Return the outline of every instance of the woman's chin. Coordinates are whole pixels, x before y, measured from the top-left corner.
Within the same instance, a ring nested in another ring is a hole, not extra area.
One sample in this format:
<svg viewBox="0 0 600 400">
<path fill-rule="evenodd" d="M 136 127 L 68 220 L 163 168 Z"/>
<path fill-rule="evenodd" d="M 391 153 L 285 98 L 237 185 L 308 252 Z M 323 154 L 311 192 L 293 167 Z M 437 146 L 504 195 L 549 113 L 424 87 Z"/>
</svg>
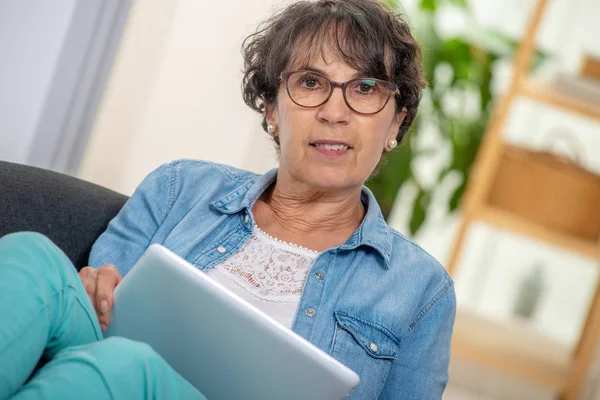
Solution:
<svg viewBox="0 0 600 400">
<path fill-rule="evenodd" d="M 320 168 L 313 170 L 307 177 L 306 181 L 310 183 L 311 186 L 324 190 L 343 190 L 358 186 L 362 186 L 362 181 L 353 177 L 348 175 L 347 170 L 343 170 L 332 168 Z"/>
</svg>

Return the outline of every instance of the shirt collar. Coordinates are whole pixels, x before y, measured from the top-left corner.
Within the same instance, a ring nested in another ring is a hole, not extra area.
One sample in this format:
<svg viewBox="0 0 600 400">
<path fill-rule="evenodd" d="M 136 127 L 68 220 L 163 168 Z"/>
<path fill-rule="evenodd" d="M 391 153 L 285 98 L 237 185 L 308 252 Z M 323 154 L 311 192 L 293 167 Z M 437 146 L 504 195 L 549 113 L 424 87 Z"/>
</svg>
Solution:
<svg viewBox="0 0 600 400">
<path fill-rule="evenodd" d="M 360 226 L 348 240 L 348 241 L 338 248 L 348 250 L 355 249 L 361 246 L 367 246 L 377 251 L 383 259 L 385 269 L 389 269 L 392 247 L 392 240 L 390 230 L 384 219 L 379 206 L 373 194 L 367 187 L 363 186 L 361 199 L 366 206 L 367 210 L 366 214 Z M 250 211 L 257 200 L 262 194 L 273 182 L 276 178 L 278 169 L 275 168 L 262 175 L 241 184 L 230 193 L 212 203 L 212 206 L 221 212 L 227 214 L 233 214 L 245 209 Z"/>
</svg>

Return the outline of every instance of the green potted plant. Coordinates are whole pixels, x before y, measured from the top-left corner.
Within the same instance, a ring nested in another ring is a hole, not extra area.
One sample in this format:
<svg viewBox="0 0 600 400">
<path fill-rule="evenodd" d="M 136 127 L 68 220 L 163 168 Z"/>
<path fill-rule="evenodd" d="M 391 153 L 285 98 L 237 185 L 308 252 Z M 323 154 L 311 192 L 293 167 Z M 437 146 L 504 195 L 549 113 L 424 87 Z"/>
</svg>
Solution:
<svg viewBox="0 0 600 400">
<path fill-rule="evenodd" d="M 412 201 L 408 234 L 414 235 L 425 222 L 433 194 L 444 180 L 453 174 L 453 181 L 458 182 L 448 197 L 447 212 L 452 213 L 457 209 L 489 119 L 493 104 L 493 83 L 498 61 L 511 60 L 519 43 L 500 33 L 484 29 L 477 25 L 466 0 L 421 0 L 416 12 L 408 16 L 417 37 L 423 48 L 423 63 L 428 86 L 425 90 L 419 113 L 411 130 L 397 150 L 389 154 L 385 166 L 366 183 L 377 199 L 387 220 L 399 191 L 405 185 L 410 184 L 416 188 L 417 194 Z M 460 34 L 448 36 L 440 35 L 435 18 L 449 7 L 458 8 L 468 22 L 468 27 Z M 417 162 L 437 157 L 448 159 L 436 174 L 433 184 L 426 184 L 417 174 Z M 439 142 L 432 146 L 424 146 L 420 138 L 426 130 L 436 130 Z M 401 0 L 383 0 L 393 8 L 399 11 Z M 539 52 L 536 66 L 542 61 L 543 55 Z"/>
</svg>

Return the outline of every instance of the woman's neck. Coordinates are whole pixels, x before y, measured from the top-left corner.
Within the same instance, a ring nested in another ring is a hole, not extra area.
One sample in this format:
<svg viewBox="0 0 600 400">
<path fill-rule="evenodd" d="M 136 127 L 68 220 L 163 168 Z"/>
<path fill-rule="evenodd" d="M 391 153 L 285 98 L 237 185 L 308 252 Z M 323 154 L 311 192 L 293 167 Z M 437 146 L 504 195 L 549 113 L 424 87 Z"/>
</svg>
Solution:
<svg viewBox="0 0 600 400">
<path fill-rule="evenodd" d="M 320 251 L 345 243 L 362 221 L 366 212 L 360 199 L 361 188 L 350 189 L 345 191 L 300 190 L 300 185 L 287 185 L 283 182 L 278 181 L 267 190 L 256 203 L 253 210 L 256 221 L 262 230 L 279 239 L 297 244 L 312 249 Z"/>
</svg>

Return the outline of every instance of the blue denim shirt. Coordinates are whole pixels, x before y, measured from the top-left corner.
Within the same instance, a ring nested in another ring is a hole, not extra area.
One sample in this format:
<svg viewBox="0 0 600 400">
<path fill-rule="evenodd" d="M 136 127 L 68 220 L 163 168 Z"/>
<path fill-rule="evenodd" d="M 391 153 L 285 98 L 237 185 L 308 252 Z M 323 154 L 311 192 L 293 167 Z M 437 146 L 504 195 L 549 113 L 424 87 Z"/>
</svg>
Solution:
<svg viewBox="0 0 600 400">
<path fill-rule="evenodd" d="M 440 399 L 447 383 L 450 345 L 456 305 L 453 282 L 442 266 L 421 248 L 386 225 L 372 192 L 363 188 L 363 201 L 368 209 L 362 223 L 346 243 L 322 252 L 316 259 L 307 278 L 292 328 L 297 333 L 359 374 L 361 380 L 349 399 L 378 399 L 427 400 Z M 96 267 L 108 263 L 114 264 L 124 276 L 151 243 L 161 243 L 205 272 L 235 253 L 251 236 L 254 223 L 252 208 L 256 200 L 275 181 L 277 169 L 261 175 L 214 163 L 189 160 L 181 160 L 159 167 L 145 179 L 94 245 L 90 257 L 90 265 Z"/>
</svg>

